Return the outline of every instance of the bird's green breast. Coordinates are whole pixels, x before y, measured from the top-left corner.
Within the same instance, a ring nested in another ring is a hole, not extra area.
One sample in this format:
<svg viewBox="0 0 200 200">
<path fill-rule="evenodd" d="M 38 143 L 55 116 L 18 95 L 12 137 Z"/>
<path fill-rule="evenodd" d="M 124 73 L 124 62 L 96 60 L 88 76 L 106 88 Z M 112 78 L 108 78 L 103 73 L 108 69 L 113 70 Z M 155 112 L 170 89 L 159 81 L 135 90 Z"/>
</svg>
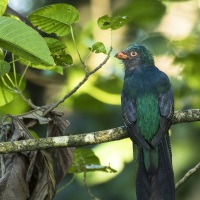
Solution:
<svg viewBox="0 0 200 200">
<path fill-rule="evenodd" d="M 158 97 L 152 94 L 144 94 L 144 95 L 137 97 L 136 101 L 137 113 L 137 120 L 136 122 L 139 129 L 139 132 L 143 135 L 144 139 L 148 141 L 150 143 L 153 138 L 155 135 L 159 127 L 159 122 L 160 118 L 158 101 Z"/>
</svg>

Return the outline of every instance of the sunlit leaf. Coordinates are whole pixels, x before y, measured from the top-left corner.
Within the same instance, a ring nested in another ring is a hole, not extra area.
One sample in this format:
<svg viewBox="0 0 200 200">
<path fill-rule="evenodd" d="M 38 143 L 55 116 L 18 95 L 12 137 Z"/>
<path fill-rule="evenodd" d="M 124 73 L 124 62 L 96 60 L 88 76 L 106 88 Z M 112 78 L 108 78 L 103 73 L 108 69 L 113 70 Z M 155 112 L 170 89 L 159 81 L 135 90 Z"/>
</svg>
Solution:
<svg viewBox="0 0 200 200">
<path fill-rule="evenodd" d="M 104 15 L 106 16 L 101 16 L 103 17 L 99 18 L 97 22 L 100 29 L 101 28 L 103 30 L 105 30 L 111 28 L 111 19 L 108 15 Z"/>
<path fill-rule="evenodd" d="M 18 16 L 7 13 L 6 14 L 5 12 L 3 16 L 15 19 L 19 21 L 21 21 L 21 20 Z"/>
<path fill-rule="evenodd" d="M 15 97 L 19 95 L 18 94 L 17 92 L 7 77 L 8 76 L 4 76 L 3 80 L 1 78 L 0 81 L 0 106 L 3 106 L 14 100 Z M 25 88 L 26 83 L 24 79 L 23 79 L 20 86 L 20 90 L 23 91 Z M 10 73 L 8 74 L 11 79 L 14 80 L 14 76 L 13 73 Z M 17 75 L 17 79 L 18 83 L 19 81 L 21 77 L 22 76 Z M 4 84 L 5 81 L 6 85 Z M 5 86 L 7 85 L 8 87 Z M 4 82 L 2 81 L 4 80 Z M 11 89 L 12 88 L 14 89 Z"/>
<path fill-rule="evenodd" d="M 4 76 L 6 74 L 10 71 L 10 64 L 7 62 L 3 60 L 0 60 L 0 77 Z"/>
<path fill-rule="evenodd" d="M 4 55 L 5 57 L 3 49 L 1 47 L 0 49 L 0 60 L 4 60 Z"/>
<path fill-rule="evenodd" d="M 111 28 L 113 30 L 119 29 L 120 28 L 129 22 L 129 18 L 126 16 L 121 16 L 117 15 L 119 16 L 110 17 L 107 15 L 104 16 L 98 19 L 98 23 L 97 21 L 99 27 L 103 30 Z"/>
<path fill-rule="evenodd" d="M 97 53 L 102 53 L 106 54 L 106 50 L 105 45 L 101 42 L 95 42 L 97 43 L 93 44 L 93 46 L 88 49 L 91 51 Z"/>
<path fill-rule="evenodd" d="M 63 36 L 67 35 L 70 31 L 70 25 L 77 22 L 79 19 L 79 14 L 76 8 L 70 5 L 66 4 L 53 4 L 55 5 L 50 5 L 42 8 L 34 12 L 28 17 L 31 22 L 34 26 L 36 26 L 43 31 L 49 34 L 54 33 L 59 36 Z"/>
<path fill-rule="evenodd" d="M 77 173 L 86 172 L 95 171 L 112 172 L 116 172 L 116 170 L 115 170 L 109 166 L 102 166 L 99 159 L 94 153 L 91 149 L 81 148 L 77 148 L 75 151 L 74 159 L 73 160 L 73 164 L 72 162 L 70 169 L 69 167 L 68 173 Z"/>
<path fill-rule="evenodd" d="M 37 64 L 42 63 L 48 65 L 54 65 L 54 61 L 52 57 L 50 56 L 50 52 L 46 43 L 43 38 L 39 35 L 39 33 L 28 26 L 24 23 L 14 19 L 6 17 L 0 17 L 0 46 L 21 57 L 32 62 Z"/>
<path fill-rule="evenodd" d="M 0 15 L 1 17 L 4 13 L 6 9 L 8 2 L 8 0 L 1 0 L 0 3 Z"/>
</svg>

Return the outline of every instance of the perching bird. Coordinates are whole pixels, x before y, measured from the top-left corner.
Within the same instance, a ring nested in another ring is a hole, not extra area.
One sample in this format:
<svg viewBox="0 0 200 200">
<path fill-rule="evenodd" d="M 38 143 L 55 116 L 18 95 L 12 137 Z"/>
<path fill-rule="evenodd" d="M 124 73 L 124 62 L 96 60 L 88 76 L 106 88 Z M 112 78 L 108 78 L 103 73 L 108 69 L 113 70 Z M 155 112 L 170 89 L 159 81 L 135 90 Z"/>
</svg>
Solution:
<svg viewBox="0 0 200 200">
<path fill-rule="evenodd" d="M 143 46 L 141 45 L 129 45 L 125 50 L 116 54 L 117 58 L 122 60 L 125 67 L 125 73 L 123 89 L 121 94 L 122 112 L 125 126 L 130 137 L 134 144 L 134 158 L 136 170 L 136 175 L 135 179 L 137 200 L 175 200 L 175 192 L 174 177 L 172 165 L 172 158 L 170 140 L 168 132 L 174 112 L 174 104 L 173 93 L 168 76 L 154 65 L 154 59 L 152 53 Z"/>
</svg>

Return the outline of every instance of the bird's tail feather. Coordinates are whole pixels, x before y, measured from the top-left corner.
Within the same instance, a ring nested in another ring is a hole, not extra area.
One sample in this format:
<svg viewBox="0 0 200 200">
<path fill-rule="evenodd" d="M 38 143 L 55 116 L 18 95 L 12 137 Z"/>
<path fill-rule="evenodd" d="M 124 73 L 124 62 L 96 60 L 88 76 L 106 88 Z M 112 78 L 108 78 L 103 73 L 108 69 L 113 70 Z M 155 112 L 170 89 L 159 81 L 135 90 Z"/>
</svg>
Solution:
<svg viewBox="0 0 200 200">
<path fill-rule="evenodd" d="M 137 200 L 175 200 L 174 178 L 172 166 L 171 161 L 171 152 L 168 135 L 167 136 L 163 138 L 161 142 L 158 146 L 157 152 L 158 154 L 158 165 L 152 164 L 154 165 L 154 169 L 148 168 L 145 163 L 144 159 L 146 159 L 144 155 L 144 149 L 140 148 L 137 148 L 137 152 L 133 152 L 135 153 L 133 154 L 137 153 L 136 160 L 137 158 L 137 163 L 136 188 Z"/>
<path fill-rule="evenodd" d="M 175 200 L 175 191 L 174 176 L 172 167 L 171 156 L 171 146 L 169 136 L 167 133 L 166 137 L 164 137 L 158 147 L 159 155 L 159 163 L 158 178 L 158 182 L 161 187 L 160 186 L 161 195 L 162 195 L 164 200 Z"/>
</svg>

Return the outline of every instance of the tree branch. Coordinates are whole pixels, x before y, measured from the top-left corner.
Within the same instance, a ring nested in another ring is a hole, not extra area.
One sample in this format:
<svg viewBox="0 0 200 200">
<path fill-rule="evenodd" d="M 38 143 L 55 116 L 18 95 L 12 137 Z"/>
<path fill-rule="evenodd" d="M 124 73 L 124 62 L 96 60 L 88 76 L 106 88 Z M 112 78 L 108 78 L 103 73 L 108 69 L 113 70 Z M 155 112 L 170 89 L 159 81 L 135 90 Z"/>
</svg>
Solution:
<svg viewBox="0 0 200 200">
<path fill-rule="evenodd" d="M 64 97 L 54 104 L 50 105 L 52 106 L 43 114 L 45 115 L 54 109 L 59 105 L 62 103 L 73 94 L 87 81 L 89 77 L 97 71 L 104 65 L 106 64 L 110 57 L 110 55 L 112 51 L 112 47 L 110 47 L 110 49 L 106 57 L 102 63 L 101 63 L 95 68 L 90 72 L 89 73 L 86 69 L 86 73 L 83 79 L 67 94 Z M 85 67 L 85 64 L 84 65 Z"/>
<path fill-rule="evenodd" d="M 176 184 L 175 188 L 177 191 L 179 187 L 183 184 L 194 174 L 199 170 L 200 170 L 200 163 L 198 163 L 195 167 L 189 170 L 180 181 Z"/>
<path fill-rule="evenodd" d="M 124 127 L 119 127 L 111 129 L 89 133 L 66 136 L 54 137 L 45 138 L 33 139 L 23 140 L 11 142 L 4 142 L 0 143 L 0 153 L 2 154 L 15 152 L 32 151 L 44 149 L 54 148 L 69 147 L 73 147 L 84 146 L 93 144 L 97 144 L 123 139 L 128 137 L 128 135 Z M 192 110 L 180 111 L 176 111 L 172 120 L 173 124 L 189 122 L 200 121 L 200 109 L 190 109 Z"/>
</svg>

